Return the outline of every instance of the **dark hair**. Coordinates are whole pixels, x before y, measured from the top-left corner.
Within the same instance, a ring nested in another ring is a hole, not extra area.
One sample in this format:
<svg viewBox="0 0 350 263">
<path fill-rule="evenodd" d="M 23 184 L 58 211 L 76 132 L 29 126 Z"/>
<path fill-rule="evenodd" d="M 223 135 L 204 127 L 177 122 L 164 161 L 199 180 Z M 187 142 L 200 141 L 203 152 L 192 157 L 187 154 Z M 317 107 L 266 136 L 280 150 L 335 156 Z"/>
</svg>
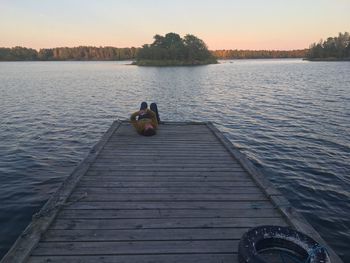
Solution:
<svg viewBox="0 0 350 263">
<path fill-rule="evenodd" d="M 141 133 L 145 136 L 152 136 L 156 134 L 156 133 L 155 129 L 151 128 L 147 128 L 149 129 L 146 129 Z"/>
</svg>

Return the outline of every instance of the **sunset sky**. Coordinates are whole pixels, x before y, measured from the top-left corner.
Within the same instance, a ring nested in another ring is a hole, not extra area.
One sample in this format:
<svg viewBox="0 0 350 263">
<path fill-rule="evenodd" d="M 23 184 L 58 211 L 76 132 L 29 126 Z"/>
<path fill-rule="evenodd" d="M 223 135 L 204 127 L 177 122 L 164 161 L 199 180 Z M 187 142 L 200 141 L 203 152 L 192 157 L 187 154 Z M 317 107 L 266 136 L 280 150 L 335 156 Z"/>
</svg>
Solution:
<svg viewBox="0 0 350 263">
<path fill-rule="evenodd" d="M 37 49 L 66 46 L 70 47 L 82 45 L 126 47 L 138 47 L 146 43 L 151 43 L 155 34 L 164 34 L 170 32 L 175 32 L 181 35 L 191 33 L 204 40 L 211 49 L 281 49 L 285 50 L 307 48 L 311 43 L 331 36 L 335 36 L 340 32 L 350 31 L 350 0 L 200 0 L 59 0 L 0 0 L 0 47 L 24 46 Z"/>
</svg>

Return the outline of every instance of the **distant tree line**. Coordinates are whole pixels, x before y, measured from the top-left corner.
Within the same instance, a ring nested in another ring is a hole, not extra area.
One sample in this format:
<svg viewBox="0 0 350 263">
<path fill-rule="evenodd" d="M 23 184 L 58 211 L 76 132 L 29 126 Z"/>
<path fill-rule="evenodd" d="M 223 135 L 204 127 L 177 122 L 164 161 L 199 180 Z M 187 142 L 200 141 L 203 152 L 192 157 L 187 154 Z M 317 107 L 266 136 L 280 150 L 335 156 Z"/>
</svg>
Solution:
<svg viewBox="0 0 350 263">
<path fill-rule="evenodd" d="M 321 40 L 317 43 L 313 43 L 310 47 L 309 51 L 306 57 L 311 60 L 350 60 L 350 34 L 347 32 L 343 33 L 345 34 L 339 33 L 338 37 L 328 37 L 327 40 Z"/>
<path fill-rule="evenodd" d="M 12 48 L 0 48 L 0 61 L 28 61 L 37 60 L 38 56 L 38 52 L 36 50 L 28 48 L 20 47 L 16 47 Z"/>
<path fill-rule="evenodd" d="M 217 63 L 216 59 L 208 49 L 204 41 L 191 34 L 187 34 L 182 38 L 176 33 L 168 33 L 164 36 L 158 35 L 154 35 L 154 40 L 152 44 L 146 44 L 138 51 L 135 64 L 140 65 L 189 65 L 204 64 Z"/>
<path fill-rule="evenodd" d="M 79 60 L 77 61 L 100 60 L 106 61 L 121 60 L 131 60 L 135 59 L 138 49 L 133 47 L 128 48 L 102 47 L 81 46 L 77 47 L 70 48 L 66 47 L 63 47 L 47 49 L 41 49 L 38 51 L 34 49 L 22 47 L 6 48 L 0 48 L 0 61 L 33 61 L 37 60 L 44 61 Z"/>
<path fill-rule="evenodd" d="M 308 49 L 293 50 L 288 51 L 278 50 L 240 50 L 234 49 L 236 50 L 218 50 L 212 51 L 212 53 L 216 58 L 221 59 L 250 59 L 271 58 L 305 58 L 306 55 L 308 51 Z"/>
<path fill-rule="evenodd" d="M 83 61 L 96 60 L 112 61 L 117 60 L 132 60 L 136 59 L 138 54 L 141 49 L 132 47 L 132 48 L 98 47 L 81 46 L 72 48 L 64 47 L 45 49 L 41 49 L 38 51 L 34 49 L 22 47 L 6 48 L 0 48 L 0 61 L 42 61 L 79 60 Z M 267 58 L 306 58 L 309 51 L 308 49 L 304 49 L 300 50 L 283 51 L 273 50 L 221 50 L 209 51 L 211 55 L 218 59 L 244 59 Z M 187 55 L 181 54 L 180 49 L 173 47 L 166 53 L 163 49 L 159 52 L 155 52 L 155 50 L 149 46 L 142 50 L 141 53 L 138 57 L 140 59 L 144 59 L 149 56 L 153 58 L 163 59 L 164 58 L 171 59 L 173 58 L 182 60 Z M 196 60 L 206 56 L 208 51 L 200 51 L 198 52 L 193 49 L 188 54 L 188 60 Z"/>
</svg>

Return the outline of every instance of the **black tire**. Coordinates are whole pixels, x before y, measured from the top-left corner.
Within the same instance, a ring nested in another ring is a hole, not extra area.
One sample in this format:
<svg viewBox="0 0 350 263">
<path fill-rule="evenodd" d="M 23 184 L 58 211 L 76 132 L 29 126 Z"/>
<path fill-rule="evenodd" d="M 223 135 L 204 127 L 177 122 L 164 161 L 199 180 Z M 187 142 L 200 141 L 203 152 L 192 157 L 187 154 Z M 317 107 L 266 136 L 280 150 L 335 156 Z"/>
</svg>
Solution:
<svg viewBox="0 0 350 263">
<path fill-rule="evenodd" d="M 305 262 L 312 263 L 331 263 L 327 250 L 321 246 L 314 240 L 310 237 L 300 232 L 288 227 L 265 225 L 266 226 L 261 226 L 251 229 L 243 235 L 239 243 L 238 253 L 239 263 L 268 263 L 259 254 L 261 251 L 274 248 L 282 250 L 286 250 L 292 252 Z"/>
</svg>

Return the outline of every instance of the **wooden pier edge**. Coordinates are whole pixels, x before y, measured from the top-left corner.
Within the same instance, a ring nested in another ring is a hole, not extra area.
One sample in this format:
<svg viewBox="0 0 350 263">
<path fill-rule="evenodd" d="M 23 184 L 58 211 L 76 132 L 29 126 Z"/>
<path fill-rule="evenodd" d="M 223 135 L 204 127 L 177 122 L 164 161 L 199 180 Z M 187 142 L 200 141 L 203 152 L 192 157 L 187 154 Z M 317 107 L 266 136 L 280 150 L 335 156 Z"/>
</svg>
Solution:
<svg viewBox="0 0 350 263">
<path fill-rule="evenodd" d="M 122 122 L 117 120 L 113 122 L 109 129 L 105 132 L 101 138 L 93 147 L 88 154 L 73 171 L 63 182 L 56 192 L 54 193 L 37 214 L 34 214 L 31 222 L 18 238 L 10 249 L 1 260 L 0 263 L 19 263 L 26 262 L 32 251 L 38 243 L 42 235 L 47 229 L 55 218 L 57 214 L 68 198 L 81 178 L 89 168 L 91 164 L 96 158 L 99 153 L 112 135 L 118 129 Z"/>
<path fill-rule="evenodd" d="M 245 155 L 238 150 L 234 146 L 223 134 L 223 133 L 216 128 L 212 122 L 206 122 L 207 127 L 210 129 L 219 140 L 232 155 L 243 167 L 271 201 L 273 204 L 281 213 L 290 225 L 294 227 L 297 230 L 308 235 L 325 247 L 329 253 L 330 257 L 332 263 L 344 263 L 341 259 L 319 234 L 295 208 L 293 208 L 289 201 L 284 197 L 280 191 L 275 188 L 272 184 L 252 163 Z"/>
</svg>

